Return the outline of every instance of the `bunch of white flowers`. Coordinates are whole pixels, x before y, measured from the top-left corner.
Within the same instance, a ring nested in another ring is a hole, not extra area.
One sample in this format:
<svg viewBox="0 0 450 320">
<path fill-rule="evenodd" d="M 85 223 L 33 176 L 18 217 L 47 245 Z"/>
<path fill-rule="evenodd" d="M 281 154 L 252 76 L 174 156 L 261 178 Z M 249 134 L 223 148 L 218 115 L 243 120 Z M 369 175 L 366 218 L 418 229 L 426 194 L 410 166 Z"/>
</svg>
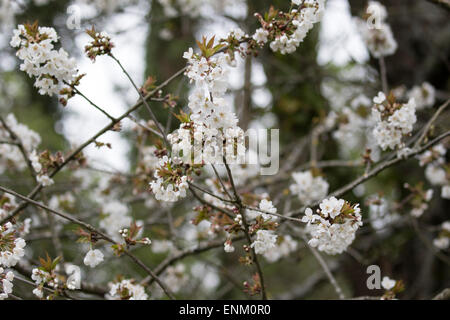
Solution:
<svg viewBox="0 0 450 320">
<path fill-rule="evenodd" d="M 371 25 L 369 22 L 359 18 L 355 18 L 355 19 L 359 32 L 371 54 L 376 58 L 392 55 L 396 50 L 398 46 L 393 36 L 390 26 L 386 23 L 387 13 L 386 8 L 380 3 L 376 1 L 369 1 L 369 5 L 375 14 L 376 22 L 375 20 L 375 25 Z"/>
<path fill-rule="evenodd" d="M 279 260 L 284 257 L 288 257 L 290 253 L 296 250 L 298 246 L 298 242 L 291 237 L 290 235 L 288 235 L 280 237 L 281 242 L 277 242 L 275 247 L 271 249 L 268 250 L 264 255 L 265 258 L 270 262 L 275 262 Z"/>
<path fill-rule="evenodd" d="M 27 152 L 30 153 L 41 143 L 41 136 L 27 127 L 26 125 L 19 123 L 13 114 L 8 114 L 5 119 L 5 124 L 20 140 Z M 2 143 L 0 146 L 0 173 L 2 173 L 13 165 L 18 170 L 24 170 L 27 166 L 26 162 L 19 148 L 13 144 Z M 9 132 L 0 124 L 0 140 L 13 142 Z"/>
<path fill-rule="evenodd" d="M 1 266 L 0 269 L 0 300 L 3 300 L 7 298 L 10 293 L 12 293 L 14 275 L 15 274 L 11 271 L 6 272 Z"/>
<path fill-rule="evenodd" d="M 41 267 L 33 268 L 31 277 L 36 286 L 32 293 L 40 299 L 46 298 L 47 299 L 53 299 L 60 291 L 65 289 L 72 290 L 80 289 L 81 283 L 81 269 L 76 265 L 68 263 L 64 264 L 64 268 L 67 275 L 67 279 L 58 273 L 60 267 L 58 258 L 52 261 L 47 255 L 47 259 L 44 263 L 42 258 L 41 261 Z M 48 286 L 56 291 L 46 297 L 44 294 L 44 286 Z"/>
<path fill-rule="evenodd" d="M 414 98 L 414 99 L 416 103 L 416 107 L 418 110 L 431 107 L 434 105 L 435 101 L 435 89 L 430 83 L 426 82 L 425 82 L 418 86 L 418 85 L 413 87 L 406 95 L 410 98 Z"/>
<path fill-rule="evenodd" d="M 374 103 L 374 107 L 372 109 L 372 116 L 376 124 L 373 130 L 373 134 L 378 144 L 382 150 L 386 150 L 388 148 L 393 149 L 397 148 L 401 149 L 405 146 L 402 142 L 402 137 L 409 134 L 413 131 L 413 126 L 417 119 L 415 114 L 416 110 L 414 99 L 410 99 L 407 104 L 401 104 L 386 98 L 385 94 L 381 92 L 373 99 Z"/>
<path fill-rule="evenodd" d="M 58 289 L 62 284 L 58 275 L 54 272 L 48 272 L 40 268 L 33 268 L 31 277 L 35 282 L 36 287 L 33 291 L 34 295 L 41 299 L 44 298 L 44 289 L 43 291 L 44 286 L 48 286 L 54 289 Z"/>
<path fill-rule="evenodd" d="M 150 183 L 153 192 L 157 200 L 172 202 L 185 197 L 188 186 L 188 175 L 182 174 L 183 170 L 177 170 L 185 164 L 199 165 L 209 163 L 221 163 L 223 155 L 228 163 L 241 163 L 245 156 L 244 131 L 237 126 L 238 120 L 230 105 L 225 98 L 225 94 L 228 88 L 228 68 L 234 65 L 234 53 L 230 55 L 218 51 L 225 46 L 222 42 L 228 40 L 222 39 L 220 44 L 214 45 L 214 37 L 208 41 L 203 37 L 203 43 L 198 43 L 203 54 L 196 54 L 191 47 L 183 56 L 187 61 L 187 68 L 185 74 L 195 86 L 189 96 L 188 106 L 191 112 L 182 122 L 179 129 L 168 136 L 168 140 L 171 145 L 173 153 L 171 158 L 164 156 L 155 171 L 155 180 Z M 228 36 L 229 41 L 238 41 L 246 35 L 241 29 L 233 29 Z"/>
<path fill-rule="evenodd" d="M 235 128 L 238 121 L 225 98 L 225 93 L 228 88 L 228 77 L 230 62 L 229 56 L 223 53 L 219 53 L 208 58 L 194 53 L 191 47 L 189 51 L 185 52 L 183 56 L 188 62 L 186 74 L 192 84 L 194 82 L 194 88 L 192 92 L 189 96 L 189 107 L 192 113 L 190 117 L 193 121 L 203 123 L 207 128 L 214 129 L 220 129 Z"/>
<path fill-rule="evenodd" d="M 258 230 L 256 233 L 256 238 L 251 245 L 251 248 L 254 248 L 256 254 L 264 254 L 268 252 L 270 250 L 275 247 L 277 239 L 277 235 L 272 232 L 274 231 L 268 230 Z"/>
<path fill-rule="evenodd" d="M 110 283 L 110 288 L 109 295 L 107 295 L 107 299 L 118 300 L 147 300 L 148 296 L 145 291 L 144 287 L 138 284 L 132 279 L 124 279 L 119 282 Z"/>
<path fill-rule="evenodd" d="M 310 207 L 305 210 L 305 215 L 301 220 L 307 224 L 306 231 L 313 237 L 309 240 L 308 244 L 313 247 L 328 254 L 339 254 L 346 250 L 348 246 L 352 243 L 355 238 L 355 233 L 363 223 L 360 211 L 359 204 L 352 205 L 348 202 L 342 199 L 336 199 L 334 196 L 323 200 L 320 204 L 316 214 L 315 215 Z"/>
<path fill-rule="evenodd" d="M 15 31 L 10 44 L 13 48 L 18 48 L 16 54 L 23 62 L 20 66 L 21 70 L 27 73 L 29 77 L 35 77 L 35 81 L 34 85 L 38 90 L 41 95 L 51 95 L 58 94 L 64 85 L 72 83 L 77 78 L 77 71 L 75 59 L 69 57 L 68 53 L 63 49 L 56 50 L 54 47 L 58 40 L 58 36 L 54 28 L 48 27 L 39 27 L 35 24 L 25 26 L 20 24 Z"/>
<path fill-rule="evenodd" d="M 276 35 L 274 40 L 270 44 L 270 48 L 275 52 L 279 52 L 282 54 L 289 54 L 295 52 L 297 48 L 304 39 L 309 31 L 313 28 L 313 24 L 319 22 L 323 15 L 325 4 L 325 0 L 306 0 L 301 3 L 298 1 L 292 1 L 296 5 L 302 5 L 297 9 L 293 9 L 290 13 L 294 16 L 288 24 L 292 23 L 292 28 L 287 32 L 280 30 L 279 34 Z M 259 42 L 264 42 L 266 37 L 264 32 L 258 29 L 253 38 Z M 268 26 L 270 29 L 271 25 Z"/>
<path fill-rule="evenodd" d="M 26 244 L 25 240 L 17 236 L 17 232 L 11 222 L 8 222 L 1 226 L 0 227 L 0 266 L 9 267 L 15 266 L 19 260 L 23 257 L 25 253 L 24 248 Z"/>
<path fill-rule="evenodd" d="M 153 193 L 155 194 L 155 198 L 158 200 L 170 202 L 174 202 L 186 196 L 186 192 L 188 188 L 188 177 L 184 175 L 180 176 L 175 167 L 174 169 L 175 164 L 166 155 L 160 160 L 158 168 L 155 171 L 155 180 L 150 183 L 151 188 Z"/>
<path fill-rule="evenodd" d="M 434 246 L 441 250 L 444 250 L 450 247 L 450 221 L 446 221 L 442 223 L 441 227 L 441 231 L 439 235 L 433 242 Z"/>
<path fill-rule="evenodd" d="M 181 123 L 179 128 L 167 136 L 167 138 L 172 147 L 172 157 L 173 161 L 179 163 L 183 162 L 187 164 L 218 164 L 223 162 L 223 156 L 226 156 L 227 163 L 242 163 L 245 159 L 245 143 L 243 130 L 237 127 L 219 130 L 215 128 L 207 128 L 202 122 L 187 122 Z"/>
<path fill-rule="evenodd" d="M 105 31 L 97 32 L 93 26 L 92 29 L 87 30 L 86 33 L 90 36 L 92 40 L 84 48 L 85 52 L 90 59 L 94 62 L 98 56 L 111 54 L 111 52 L 114 46 L 109 35 Z"/>
<path fill-rule="evenodd" d="M 312 171 L 305 171 L 301 172 L 293 172 L 292 176 L 295 182 L 289 187 L 292 194 L 297 196 L 302 203 L 307 205 L 324 198 L 328 193 L 329 185 L 325 179 L 321 176 L 314 176 Z"/>
</svg>

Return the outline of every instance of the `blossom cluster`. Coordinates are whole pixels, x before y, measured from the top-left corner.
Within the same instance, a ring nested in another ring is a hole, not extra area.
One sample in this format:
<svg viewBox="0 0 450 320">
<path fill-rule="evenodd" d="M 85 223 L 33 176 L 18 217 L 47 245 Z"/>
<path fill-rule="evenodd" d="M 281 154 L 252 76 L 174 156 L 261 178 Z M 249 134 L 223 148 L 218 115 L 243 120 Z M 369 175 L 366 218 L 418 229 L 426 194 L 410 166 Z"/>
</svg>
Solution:
<svg viewBox="0 0 450 320">
<path fill-rule="evenodd" d="M 369 5 L 375 14 L 375 25 L 370 25 L 369 21 L 364 20 L 359 18 L 355 18 L 358 29 L 371 54 L 376 58 L 392 55 L 396 50 L 398 45 L 394 38 L 392 31 L 389 25 L 386 21 L 387 17 L 387 10 L 382 4 L 376 1 L 369 1 Z"/>
<path fill-rule="evenodd" d="M 54 49 L 55 45 L 58 41 L 58 36 L 54 28 L 48 27 L 40 27 L 36 24 L 31 25 L 19 25 L 14 34 L 10 43 L 12 47 L 17 48 L 17 57 L 24 62 L 20 66 L 20 70 L 26 72 L 29 77 L 34 77 L 35 81 L 34 85 L 38 90 L 41 95 L 55 95 L 59 94 L 62 87 L 69 85 L 77 80 L 77 71 L 75 59 L 69 57 L 68 53 L 62 48 L 58 50 Z"/>
<path fill-rule="evenodd" d="M 256 254 L 265 254 L 271 250 L 271 249 L 275 248 L 277 239 L 277 235 L 272 232 L 274 231 L 268 230 L 258 230 L 256 233 L 256 238 L 252 243 L 250 247 L 254 249 Z"/>
<path fill-rule="evenodd" d="M 18 262 L 25 254 L 24 248 L 26 244 L 24 239 L 23 239 L 17 235 L 17 231 L 11 222 L 8 222 L 0 226 L 0 266 L 9 267 L 15 266 Z"/>
<path fill-rule="evenodd" d="M 147 300 L 148 296 L 145 291 L 144 287 L 138 284 L 132 279 L 124 279 L 117 282 L 110 283 L 110 290 L 107 296 L 108 299 L 117 300 Z"/>
<path fill-rule="evenodd" d="M 191 112 L 189 116 L 183 118 L 179 129 L 167 136 L 171 144 L 173 153 L 171 159 L 165 154 L 160 160 L 154 174 L 155 180 L 150 183 L 151 188 L 157 200 L 173 202 L 185 197 L 188 186 L 188 176 L 184 167 L 192 163 L 197 164 L 217 160 L 217 151 L 222 151 L 224 141 L 233 141 L 226 148 L 227 157 L 235 155 L 234 148 L 236 139 L 243 142 L 243 132 L 237 126 L 237 119 L 225 97 L 228 86 L 227 77 L 231 56 L 218 51 L 225 45 L 221 44 L 214 45 L 214 37 L 208 41 L 204 37 L 202 43 L 198 42 L 202 54 L 195 53 L 191 47 L 183 56 L 189 62 L 185 74 L 195 86 L 189 96 L 188 106 Z M 197 154 L 201 158 L 196 158 Z"/>
<path fill-rule="evenodd" d="M 60 263 L 60 256 L 52 260 L 47 254 L 46 259 L 40 258 L 40 266 L 32 269 L 31 279 L 35 282 L 35 289 L 33 290 L 33 294 L 40 299 L 53 299 L 59 295 L 65 290 L 73 290 L 80 289 L 81 285 L 81 271 L 78 266 L 70 263 L 63 264 L 64 269 L 66 276 L 60 273 L 61 266 Z M 50 294 L 46 296 L 44 292 L 45 287 L 52 289 L 53 290 L 49 290 Z"/>
<path fill-rule="evenodd" d="M 216 129 L 220 129 L 235 128 L 238 121 L 224 95 L 228 88 L 228 75 L 230 63 L 229 55 L 221 53 L 206 57 L 202 55 L 194 53 L 192 48 L 190 48 L 183 56 L 188 62 L 188 66 L 186 71 L 186 75 L 194 85 L 194 89 L 189 96 L 189 101 L 188 106 L 192 113 L 190 117 L 194 122 L 198 122 L 204 124 L 207 128 Z M 220 48 L 216 46 L 210 49 L 216 50 Z"/>
<path fill-rule="evenodd" d="M 159 165 L 155 171 L 154 175 L 156 180 L 153 181 L 149 184 L 157 200 L 172 202 L 177 201 L 177 200 L 186 196 L 186 192 L 188 188 L 188 176 L 182 174 L 181 169 L 166 156 L 160 159 Z"/>
<path fill-rule="evenodd" d="M 348 246 L 352 243 L 355 238 L 355 233 L 363 223 L 360 211 L 359 204 L 352 205 L 348 202 L 342 199 L 338 199 L 334 197 L 331 197 L 322 201 L 319 206 L 320 207 L 315 214 L 310 207 L 305 210 L 305 216 L 302 217 L 302 221 L 307 223 L 306 232 L 310 234 L 312 238 L 307 242 L 310 246 L 315 247 L 328 254 L 339 254 L 346 250 Z"/>
<path fill-rule="evenodd" d="M 88 57 L 93 61 L 95 61 L 97 56 L 106 55 L 111 54 L 112 49 L 114 46 L 109 35 L 104 31 L 99 33 L 93 28 L 86 31 L 86 33 L 93 39 L 90 43 L 85 46 L 85 51 Z"/>
<path fill-rule="evenodd" d="M 3 300 L 7 298 L 10 293 L 12 293 L 14 275 L 15 274 L 11 271 L 6 272 L 1 266 L 0 269 L 0 300 Z"/>
<path fill-rule="evenodd" d="M 373 130 L 373 134 L 377 143 L 382 150 L 399 148 L 397 149 L 403 149 L 402 138 L 406 135 L 410 134 L 417 119 L 416 116 L 416 107 L 414 99 L 410 99 L 407 104 L 396 103 L 394 98 L 392 96 L 386 97 L 381 91 L 373 100 L 374 104 L 372 111 L 372 116 L 376 124 Z"/>
<path fill-rule="evenodd" d="M 205 124 L 201 122 L 195 122 L 191 121 L 180 124 L 180 128 L 168 135 L 167 138 L 172 147 L 172 158 L 175 162 L 180 163 L 200 165 L 209 164 L 222 164 L 224 156 L 228 164 L 244 163 L 246 152 L 243 130 L 237 127 L 233 128 L 228 128 L 219 130 L 215 128 L 207 128 Z"/>
<path fill-rule="evenodd" d="M 292 172 L 292 177 L 296 183 L 290 185 L 290 190 L 293 195 L 297 196 L 302 203 L 306 205 L 310 204 L 314 202 L 322 199 L 328 194 L 329 184 L 322 176 L 318 175 L 315 176 L 313 171 L 309 170 L 310 171 L 296 172 Z"/>
<path fill-rule="evenodd" d="M 270 47 L 272 51 L 284 54 L 289 54 L 295 52 L 297 48 L 304 39 L 309 31 L 313 28 L 313 25 L 321 20 L 324 10 L 325 4 L 325 0 L 309 0 L 303 1 L 297 0 L 293 0 L 294 9 L 287 13 L 271 11 L 265 20 L 259 15 L 257 15 L 261 23 L 262 27 L 258 29 L 252 37 L 260 46 L 270 40 Z"/>
</svg>

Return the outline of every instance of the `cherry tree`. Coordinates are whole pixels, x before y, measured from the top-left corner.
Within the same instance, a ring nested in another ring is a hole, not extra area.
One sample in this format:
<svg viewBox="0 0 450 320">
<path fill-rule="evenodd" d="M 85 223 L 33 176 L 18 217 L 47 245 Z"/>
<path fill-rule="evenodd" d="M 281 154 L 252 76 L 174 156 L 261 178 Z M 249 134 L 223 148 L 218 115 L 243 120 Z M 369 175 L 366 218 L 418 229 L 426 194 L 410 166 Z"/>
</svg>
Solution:
<svg viewBox="0 0 450 320">
<path fill-rule="evenodd" d="M 151 5 L 160 10 L 164 28 L 155 23 L 161 43 L 178 41 L 170 25 L 193 20 L 207 28 L 213 19 L 223 19 L 234 24 L 223 34 L 192 36 L 176 58 L 181 67 L 164 80 L 150 74 L 141 84 L 127 68 L 113 34 L 106 33 L 94 17 L 85 31 L 84 52 L 64 49 L 65 37 L 49 24 L 5 21 L 13 25 L 8 42 L 18 64 L 15 72 L 25 76 L 35 94 L 57 100 L 62 114 L 82 103 L 109 122 L 83 142 L 57 149 L 49 149 L 44 136 L 22 121 L 19 112 L 0 110 L 0 172 L 5 178 L 0 179 L 0 299 L 28 298 L 49 299 L 150 299 L 259 297 L 263 299 L 304 297 L 324 280 L 330 286 L 324 298 L 395 299 L 412 290 L 399 271 L 385 270 L 378 290 L 369 296 L 356 296 L 348 281 L 339 277 L 346 259 L 355 260 L 364 274 L 372 259 L 368 247 L 390 248 L 395 239 L 395 231 L 410 229 L 437 262 L 449 266 L 450 225 L 445 210 L 450 194 L 450 168 L 447 156 L 449 140 L 448 114 L 449 96 L 426 81 L 407 86 L 389 84 L 389 59 L 401 48 L 388 21 L 391 13 L 380 2 L 369 1 L 361 14 L 350 21 L 378 69 L 363 63 L 338 70 L 311 90 L 326 102 L 314 116 L 308 117 L 310 132 L 280 126 L 278 135 L 263 139 L 257 133 L 265 119 L 252 113 L 253 95 L 268 86 L 251 83 L 255 69 L 271 63 L 270 70 L 289 69 L 289 58 L 304 58 L 302 47 L 320 26 L 330 0 L 293 0 L 279 7 L 269 6 L 259 13 L 248 1 L 224 1 L 223 6 L 214 6 L 206 0 L 157 0 Z M 93 65 L 105 60 L 120 71 L 136 101 L 118 115 L 102 102 L 102 95 L 88 96 L 81 87 L 90 69 L 80 70 L 76 60 L 81 53 Z M 110 134 L 125 136 L 135 152 L 128 172 L 98 168 L 85 149 L 94 145 L 98 153 L 115 147 L 106 136 Z M 93 1 L 74 1 L 75 5 L 93 6 L 100 16 L 108 18 L 140 1 Z M 244 5 L 250 13 L 242 19 L 228 14 L 226 7 Z M 20 10 L 7 0 L 3 7 L 12 11 L 8 18 L 20 20 Z M 287 108 L 300 102 L 287 101 L 281 87 L 276 100 Z M 394 173 L 398 167 L 409 165 L 410 176 Z M 29 1 L 29 6 L 50 6 L 52 1 Z M 279 164 L 275 173 L 263 174 L 274 161 Z M 236 90 L 232 78 L 243 78 L 242 89 Z M 436 211 L 433 226 L 423 219 Z M 295 85 L 295 79 L 280 80 L 283 86 Z M 444 286 L 439 287 L 440 299 L 449 295 Z M 278 128 L 274 125 L 262 126 L 269 132 Z M 285 263 L 296 266 L 285 273 Z M 395 174 L 386 182 L 386 171 Z M 302 70 L 296 70 L 297 77 L 303 77 Z M 321 268 L 312 272 L 316 263 Z M 48 243 L 44 250 L 39 243 Z"/>
</svg>

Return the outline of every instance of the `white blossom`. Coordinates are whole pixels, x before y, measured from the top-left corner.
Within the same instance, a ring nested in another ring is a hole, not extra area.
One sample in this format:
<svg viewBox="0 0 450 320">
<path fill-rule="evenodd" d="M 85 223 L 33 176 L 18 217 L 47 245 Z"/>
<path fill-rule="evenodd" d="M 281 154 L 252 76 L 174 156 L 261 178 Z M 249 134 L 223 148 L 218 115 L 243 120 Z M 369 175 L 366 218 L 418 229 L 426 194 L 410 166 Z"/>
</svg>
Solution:
<svg viewBox="0 0 450 320">
<path fill-rule="evenodd" d="M 262 45 L 266 43 L 267 43 L 268 39 L 269 33 L 268 31 L 262 28 L 258 28 L 252 37 L 254 40 L 258 42 L 258 44 Z"/>
<path fill-rule="evenodd" d="M 381 284 L 384 289 L 386 290 L 390 290 L 395 287 L 396 281 L 394 279 L 390 279 L 390 278 L 386 276 L 384 277 L 383 278 Z"/>
<path fill-rule="evenodd" d="M 95 267 L 103 261 L 104 257 L 103 253 L 99 250 L 98 249 L 92 250 L 92 249 L 88 251 L 84 259 L 84 263 L 85 265 L 90 267 L 93 268 Z"/>
<path fill-rule="evenodd" d="M 277 235 L 273 234 L 273 231 L 265 230 L 258 230 L 256 233 L 256 239 L 251 245 L 252 248 L 254 248 L 256 254 L 264 254 L 271 249 L 275 247 L 276 242 L 277 238 Z"/>
</svg>

